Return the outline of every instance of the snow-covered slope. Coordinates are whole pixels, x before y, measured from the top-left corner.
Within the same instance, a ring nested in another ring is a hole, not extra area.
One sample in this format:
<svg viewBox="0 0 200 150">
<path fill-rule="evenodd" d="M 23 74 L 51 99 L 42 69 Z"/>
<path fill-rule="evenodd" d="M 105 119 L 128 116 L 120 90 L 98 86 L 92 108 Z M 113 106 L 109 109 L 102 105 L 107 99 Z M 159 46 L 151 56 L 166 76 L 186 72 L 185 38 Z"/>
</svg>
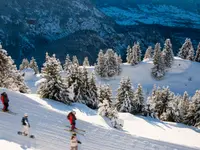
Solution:
<svg viewBox="0 0 200 150">
<path fill-rule="evenodd" d="M 4 149 L 9 150 L 17 150 L 13 146 L 23 149 L 40 150 L 59 150 L 69 149 L 69 145 L 70 133 L 64 131 L 65 125 L 68 124 L 66 120 L 66 116 L 69 111 L 73 110 L 77 111 L 77 115 L 78 119 L 77 123 L 77 127 L 87 130 L 85 136 L 78 135 L 78 138 L 82 141 L 82 145 L 80 145 L 80 150 L 133 150 L 179 150 L 200 149 L 200 145 L 199 141 L 200 135 L 198 130 L 194 128 L 179 124 L 165 123 L 156 120 L 139 117 L 124 113 L 119 116 L 124 119 L 124 131 L 119 131 L 111 128 L 104 120 L 104 119 L 97 115 L 96 111 L 92 110 L 81 104 L 74 104 L 71 106 L 67 106 L 51 100 L 43 100 L 37 97 L 37 95 L 25 95 L 13 92 L 1 88 L 0 92 L 6 91 L 8 93 L 10 100 L 10 109 L 14 112 L 19 113 L 16 115 L 7 114 L 2 112 L 0 114 L 0 144 L 7 143 L 6 141 L 15 142 L 10 144 Z M 29 121 L 31 125 L 31 133 L 35 135 L 37 139 L 29 139 L 29 138 L 17 135 L 17 131 L 21 129 L 21 118 L 25 112 L 29 114 Z M 0 107 L 2 107 L 1 103 Z"/>
<path fill-rule="evenodd" d="M 136 6 L 134 7 L 127 7 L 108 6 L 102 7 L 100 8 L 102 12 L 111 17 L 119 24 L 122 25 L 135 25 L 139 23 L 150 24 L 158 24 L 166 26 L 175 27 L 181 27 L 196 28 L 200 29 L 200 15 L 197 13 L 186 10 L 183 9 L 176 6 L 161 4 L 157 5 L 149 4 L 136 4 Z"/>
<path fill-rule="evenodd" d="M 107 80 L 99 78 L 97 79 L 97 83 L 101 84 L 105 83 L 110 85 L 111 86 L 113 91 L 113 95 L 115 95 L 121 79 L 123 77 L 129 77 L 133 84 L 135 88 L 139 82 L 143 87 L 146 95 L 150 94 L 154 84 L 158 86 L 169 86 L 172 91 L 176 93 L 183 94 L 185 90 L 186 91 L 191 95 L 193 95 L 194 94 L 196 90 L 200 88 L 200 82 L 199 78 L 200 70 L 200 63 L 190 61 L 181 59 L 177 57 L 175 57 L 175 59 L 174 63 L 172 67 L 166 74 L 163 80 L 158 81 L 152 78 L 151 73 L 151 69 L 153 65 L 151 60 L 146 60 L 135 66 L 132 66 L 128 64 L 123 64 L 122 67 L 122 74 L 110 80 Z M 89 67 L 89 69 L 91 73 L 94 69 L 93 67 Z"/>
</svg>

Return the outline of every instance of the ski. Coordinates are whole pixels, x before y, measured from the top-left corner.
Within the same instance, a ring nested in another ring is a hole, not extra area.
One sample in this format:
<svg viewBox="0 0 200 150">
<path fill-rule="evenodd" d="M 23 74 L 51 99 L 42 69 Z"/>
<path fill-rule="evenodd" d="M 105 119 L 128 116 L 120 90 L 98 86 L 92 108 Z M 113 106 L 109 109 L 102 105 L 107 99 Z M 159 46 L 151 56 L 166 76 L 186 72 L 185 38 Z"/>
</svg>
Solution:
<svg viewBox="0 0 200 150">
<path fill-rule="evenodd" d="M 29 135 L 29 139 L 30 138 L 34 139 L 36 137 L 33 135 Z M 18 133 L 16 134 L 21 135 L 26 136 L 24 135 L 23 135 L 21 131 L 16 132 Z"/>
<path fill-rule="evenodd" d="M 76 128 L 75 130 L 79 131 L 86 132 L 86 131 L 82 129 Z M 71 128 L 71 126 L 67 125 L 66 126 L 66 127 Z"/>
<path fill-rule="evenodd" d="M 77 131 L 72 131 L 69 129 L 64 129 L 64 130 L 72 133 L 73 134 L 74 133 L 79 134 L 84 136 L 86 135 L 82 133 Z"/>
</svg>

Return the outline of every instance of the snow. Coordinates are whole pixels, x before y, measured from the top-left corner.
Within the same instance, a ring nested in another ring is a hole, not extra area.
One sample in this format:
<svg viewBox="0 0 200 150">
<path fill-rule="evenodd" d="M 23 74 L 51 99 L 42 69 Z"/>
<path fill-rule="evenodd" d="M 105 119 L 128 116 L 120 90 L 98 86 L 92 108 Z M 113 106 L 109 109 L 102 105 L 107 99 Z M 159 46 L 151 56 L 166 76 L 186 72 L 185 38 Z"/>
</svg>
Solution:
<svg viewBox="0 0 200 150">
<path fill-rule="evenodd" d="M 177 94 L 183 94 L 186 90 L 190 96 L 194 95 L 195 91 L 199 89 L 200 82 L 199 78 L 200 70 L 200 63 L 194 62 L 188 60 L 184 60 L 178 57 L 175 57 L 174 64 L 173 64 L 171 69 L 169 69 L 165 76 L 163 80 L 159 81 L 156 80 L 152 78 L 151 73 L 151 69 L 153 66 L 152 61 L 151 59 L 147 59 L 140 63 L 140 64 L 133 66 L 130 65 L 125 63 L 122 65 L 122 73 L 121 75 L 111 79 L 107 79 L 97 78 L 97 83 L 100 84 L 109 84 L 111 87 L 113 91 L 113 96 L 115 96 L 121 79 L 123 77 L 129 77 L 135 88 L 139 82 L 143 87 L 144 93 L 146 96 L 151 93 L 154 83 L 158 86 L 169 86 L 171 91 L 175 92 Z M 91 73 L 95 70 L 91 67 L 87 67 Z M 189 78 L 193 79 L 190 82 Z"/>
<path fill-rule="evenodd" d="M 0 144 L 2 149 L 9 150 L 34 150 L 32 149 L 27 148 L 29 149 L 27 149 L 20 146 L 20 145 L 13 142 L 11 142 L 4 140 L 0 140 Z"/>
<path fill-rule="evenodd" d="M 161 5 L 154 5 L 138 4 L 136 7 L 124 9 L 117 7 L 112 6 L 108 7 L 102 7 L 101 10 L 103 12 L 107 15 L 114 18 L 117 23 L 121 25 L 135 25 L 139 23 L 137 22 L 148 24 L 159 24 L 167 26 L 178 27 L 183 27 L 200 28 L 200 19 L 199 21 L 200 16 L 199 14 L 182 9 L 175 6 L 169 5 L 159 4 Z"/>
<path fill-rule="evenodd" d="M 0 144 L 5 143 L 10 147 L 5 150 L 22 150 L 26 148 L 40 150 L 46 150 L 69 149 L 69 145 L 70 133 L 63 130 L 68 123 L 65 116 L 74 109 L 77 113 L 77 127 L 86 130 L 85 136 L 78 135 L 78 139 L 83 143 L 80 147 L 80 150 L 117 150 L 131 149 L 138 150 L 170 150 L 174 149 L 179 150 L 197 149 L 200 148 L 199 137 L 200 139 L 200 130 L 180 124 L 163 122 L 153 119 L 136 116 L 126 113 L 120 113 L 120 117 L 124 122 L 124 127 L 122 131 L 111 128 L 102 117 L 98 116 L 96 111 L 90 109 L 84 105 L 80 104 L 73 104 L 71 107 L 58 102 L 46 99 L 40 99 L 38 95 L 30 94 L 21 94 L 4 89 L 0 89 L 0 92 L 6 91 L 10 99 L 10 109 L 14 112 L 19 113 L 16 115 L 6 114 L 2 112 L 0 114 Z M 23 136 L 17 135 L 17 131 L 21 130 L 21 118 L 24 113 L 28 113 L 31 127 L 31 134 L 35 135 L 36 139 L 31 139 Z M 0 107 L 2 107 L 1 103 Z"/>
</svg>

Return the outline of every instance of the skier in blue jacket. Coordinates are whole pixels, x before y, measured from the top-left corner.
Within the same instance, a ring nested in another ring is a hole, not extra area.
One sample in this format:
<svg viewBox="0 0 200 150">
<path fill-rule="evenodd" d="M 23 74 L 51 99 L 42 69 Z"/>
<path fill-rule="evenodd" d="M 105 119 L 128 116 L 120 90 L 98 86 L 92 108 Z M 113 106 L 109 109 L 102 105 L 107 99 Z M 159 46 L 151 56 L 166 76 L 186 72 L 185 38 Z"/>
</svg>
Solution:
<svg viewBox="0 0 200 150">
<path fill-rule="evenodd" d="M 23 126 L 22 133 L 23 134 L 26 136 L 29 135 L 29 131 L 30 125 L 28 119 L 28 114 L 26 113 L 25 112 L 24 116 L 21 121 Z"/>
</svg>

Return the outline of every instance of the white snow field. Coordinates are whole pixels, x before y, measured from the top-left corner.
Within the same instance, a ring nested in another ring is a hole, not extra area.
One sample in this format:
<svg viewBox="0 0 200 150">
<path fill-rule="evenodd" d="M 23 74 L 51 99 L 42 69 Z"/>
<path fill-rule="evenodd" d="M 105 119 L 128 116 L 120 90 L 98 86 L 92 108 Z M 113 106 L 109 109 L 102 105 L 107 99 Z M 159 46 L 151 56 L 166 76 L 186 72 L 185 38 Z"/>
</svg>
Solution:
<svg viewBox="0 0 200 150">
<path fill-rule="evenodd" d="M 200 149 L 200 145 L 199 141 L 200 137 L 200 130 L 180 124 L 161 122 L 157 120 L 148 118 L 137 117 L 127 113 L 121 113 L 120 115 L 121 119 L 124 119 L 124 131 L 120 131 L 112 128 L 107 124 L 102 117 L 98 116 L 96 111 L 92 110 L 81 104 L 74 104 L 71 106 L 64 105 L 61 103 L 50 100 L 40 99 L 37 95 L 21 94 L 4 89 L 0 89 L 0 92 L 7 91 L 10 101 L 10 110 L 18 114 L 14 115 L 2 112 L 0 114 L 0 147 L 6 150 L 25 150 L 29 149 L 34 150 L 69 150 L 69 146 L 70 132 L 64 131 L 65 127 L 68 123 L 65 116 L 72 110 L 76 110 L 78 119 L 76 127 L 87 130 L 85 136 L 79 135 L 77 136 L 82 143 L 79 148 L 79 150 L 191 150 Z M 17 130 L 21 130 L 21 119 L 24 113 L 29 113 L 29 120 L 31 127 L 31 134 L 34 134 L 36 138 L 32 139 L 17 134 Z M 8 142 L 14 142 L 9 144 Z M 2 107 L 1 103 L 0 107 Z"/>
</svg>

